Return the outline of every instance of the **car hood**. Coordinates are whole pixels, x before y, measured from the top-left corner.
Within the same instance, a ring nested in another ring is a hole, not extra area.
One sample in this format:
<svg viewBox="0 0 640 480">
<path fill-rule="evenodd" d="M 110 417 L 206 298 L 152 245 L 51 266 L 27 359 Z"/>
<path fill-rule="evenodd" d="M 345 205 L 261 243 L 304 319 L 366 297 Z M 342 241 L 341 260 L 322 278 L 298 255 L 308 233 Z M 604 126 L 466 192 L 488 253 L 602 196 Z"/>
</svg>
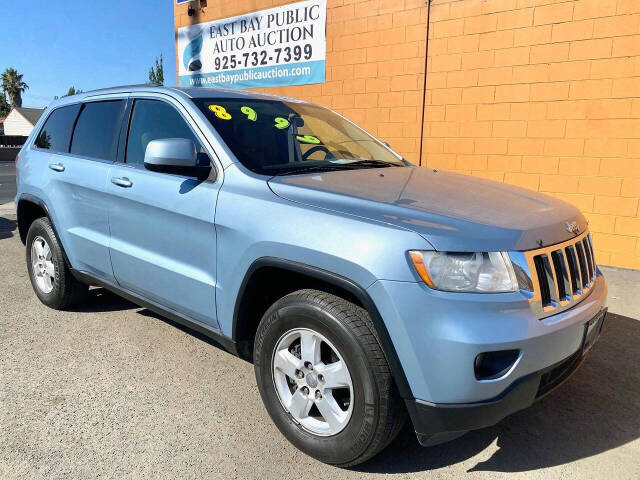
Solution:
<svg viewBox="0 0 640 480">
<path fill-rule="evenodd" d="M 424 237 L 438 251 L 508 251 L 533 249 L 565 241 L 576 236 L 569 231 L 567 222 L 576 222 L 581 233 L 586 229 L 587 222 L 576 208 L 567 203 L 549 196 L 518 187 L 480 178 L 418 167 L 359 169 L 291 176 L 277 176 L 269 180 L 269 186 L 276 195 L 294 202 L 371 219 L 414 231 Z"/>
</svg>

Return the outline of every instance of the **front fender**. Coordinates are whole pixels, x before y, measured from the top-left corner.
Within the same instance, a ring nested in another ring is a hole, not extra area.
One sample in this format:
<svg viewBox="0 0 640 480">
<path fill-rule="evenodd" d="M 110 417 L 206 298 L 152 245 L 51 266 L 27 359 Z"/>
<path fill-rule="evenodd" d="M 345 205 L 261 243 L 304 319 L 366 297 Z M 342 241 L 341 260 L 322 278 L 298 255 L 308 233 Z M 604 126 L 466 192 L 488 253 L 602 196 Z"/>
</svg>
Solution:
<svg viewBox="0 0 640 480">
<path fill-rule="evenodd" d="M 417 277 L 409 265 L 406 252 L 412 249 L 430 249 L 430 244 L 415 232 L 381 222 L 339 212 L 298 204 L 279 197 L 272 192 L 264 179 L 249 177 L 232 166 L 225 171 L 225 183 L 219 194 L 216 210 L 216 234 L 218 253 L 216 282 L 217 316 L 221 329 L 225 335 L 232 336 L 234 307 L 245 275 L 253 263 L 266 256 L 315 267 L 347 279 L 365 289 L 379 279 L 392 279 L 398 281 L 416 281 Z"/>
</svg>

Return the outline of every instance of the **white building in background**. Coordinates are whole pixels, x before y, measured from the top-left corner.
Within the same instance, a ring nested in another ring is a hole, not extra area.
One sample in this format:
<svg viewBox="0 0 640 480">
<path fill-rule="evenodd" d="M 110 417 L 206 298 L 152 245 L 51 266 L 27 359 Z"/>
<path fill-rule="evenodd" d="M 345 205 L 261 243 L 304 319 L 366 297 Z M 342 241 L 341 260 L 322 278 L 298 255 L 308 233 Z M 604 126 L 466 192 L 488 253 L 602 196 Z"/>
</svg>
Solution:
<svg viewBox="0 0 640 480">
<path fill-rule="evenodd" d="M 14 106 L 4 120 L 3 124 L 4 128 L 4 135 L 15 135 L 28 136 L 44 111 L 44 109 L 15 107 Z"/>
</svg>

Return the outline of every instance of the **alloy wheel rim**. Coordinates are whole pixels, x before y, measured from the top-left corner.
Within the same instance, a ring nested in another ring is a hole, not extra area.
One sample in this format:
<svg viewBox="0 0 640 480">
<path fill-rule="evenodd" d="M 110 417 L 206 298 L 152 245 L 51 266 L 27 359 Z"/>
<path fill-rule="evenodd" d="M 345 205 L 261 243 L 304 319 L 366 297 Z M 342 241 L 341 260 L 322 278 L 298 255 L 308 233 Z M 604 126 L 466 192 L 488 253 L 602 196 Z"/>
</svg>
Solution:
<svg viewBox="0 0 640 480">
<path fill-rule="evenodd" d="M 52 252 L 46 240 L 42 236 L 38 236 L 32 241 L 31 253 L 32 272 L 39 290 L 46 294 L 50 293 L 53 289 L 55 284 L 55 268 L 52 256 Z"/>
<path fill-rule="evenodd" d="M 271 360 L 273 381 L 281 405 L 301 427 L 313 434 L 321 436 L 329 436 L 337 434 L 347 426 L 353 411 L 353 382 L 346 363 L 334 345 L 325 337 L 319 333 L 307 328 L 298 328 L 289 331 L 282 335 L 276 344 Z"/>
</svg>

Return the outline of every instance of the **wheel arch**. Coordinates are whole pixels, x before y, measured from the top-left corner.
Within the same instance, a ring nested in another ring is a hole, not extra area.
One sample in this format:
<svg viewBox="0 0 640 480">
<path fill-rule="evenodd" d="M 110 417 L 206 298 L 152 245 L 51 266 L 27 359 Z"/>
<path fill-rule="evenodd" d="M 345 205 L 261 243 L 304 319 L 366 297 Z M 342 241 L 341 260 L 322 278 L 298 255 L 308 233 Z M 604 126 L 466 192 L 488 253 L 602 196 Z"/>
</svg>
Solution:
<svg viewBox="0 0 640 480">
<path fill-rule="evenodd" d="M 275 257 L 263 257 L 254 261 L 247 270 L 240 286 L 234 307 L 232 337 L 238 346 L 238 352 L 241 357 L 251 361 L 254 337 L 259 323 L 264 313 L 276 300 L 289 293 L 306 288 L 313 288 L 340 296 L 364 308 L 370 316 L 376 330 L 376 334 L 390 368 L 400 395 L 404 398 L 412 398 L 412 393 L 386 326 L 375 304 L 365 288 L 345 277 L 314 266 Z"/>
<path fill-rule="evenodd" d="M 49 209 L 46 203 L 40 198 L 30 194 L 21 194 L 19 198 L 16 210 L 19 235 L 22 243 L 26 245 L 27 234 L 31 225 L 37 218 L 46 217 L 49 221 L 54 232 L 60 244 L 65 262 L 70 266 L 70 263 L 61 238 L 57 230 Z"/>
<path fill-rule="evenodd" d="M 46 203 L 37 197 L 27 194 L 22 194 L 19 198 L 16 211 L 19 235 L 23 244 L 26 244 L 26 239 L 29 228 L 33 221 L 41 217 L 47 217 L 52 222 Z"/>
</svg>

